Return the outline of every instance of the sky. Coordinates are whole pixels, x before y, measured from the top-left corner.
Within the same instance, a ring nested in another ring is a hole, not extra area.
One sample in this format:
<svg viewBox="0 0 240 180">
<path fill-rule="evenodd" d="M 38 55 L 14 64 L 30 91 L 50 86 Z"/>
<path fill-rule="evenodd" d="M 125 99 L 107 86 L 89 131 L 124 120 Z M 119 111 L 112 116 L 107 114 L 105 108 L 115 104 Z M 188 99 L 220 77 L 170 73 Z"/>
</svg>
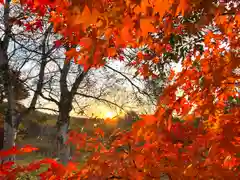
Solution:
<svg viewBox="0 0 240 180">
<path fill-rule="evenodd" d="M 132 107 L 128 109 L 126 105 L 126 110 L 130 109 L 135 111 L 142 112 L 151 111 L 152 107 L 148 107 L 148 105 L 144 106 L 139 106 L 136 104 L 133 103 L 135 102 L 131 99 L 131 95 L 127 94 L 126 89 L 130 94 L 132 90 L 132 87 L 127 80 L 123 83 L 119 85 L 121 85 L 120 89 L 112 89 L 108 90 L 111 91 L 112 95 L 109 95 L 108 100 L 112 100 L 112 98 L 118 98 L 117 101 L 120 105 L 125 103 L 129 106 L 131 106 Z M 87 108 L 87 113 L 90 117 L 92 115 L 102 117 L 106 116 L 110 114 L 116 115 L 117 109 L 113 107 L 110 107 L 104 103 L 99 103 L 98 101 L 94 101 L 94 100 L 89 99 L 85 101 L 85 103 L 91 105 L 89 106 L 91 107 Z M 95 77 L 99 83 L 99 85 L 105 84 L 109 83 L 107 79 L 104 79 L 104 78 L 101 73 L 97 72 L 102 70 L 100 68 L 99 70 L 95 70 Z M 127 70 L 125 69 L 123 63 L 118 61 L 113 61 L 108 65 L 119 71 Z M 41 100 L 43 107 L 56 109 L 58 107 L 54 104 L 44 100 Z M 127 75 L 129 79 L 131 79 L 134 83 L 136 85 L 141 88 L 143 88 L 142 83 L 133 79 L 132 78 L 132 77 Z M 28 106 L 30 102 L 31 98 L 32 97 L 29 98 L 22 101 L 21 102 L 23 105 Z M 71 115 L 72 116 L 81 116 L 73 111 L 72 110 Z M 43 110 L 45 112 L 52 113 L 54 113 L 49 111 Z M 111 73 L 110 69 L 105 73 Z M 128 73 L 132 74 L 130 69 Z M 120 76 L 115 77 L 120 78 L 124 79 Z M 80 99 L 79 102 L 83 102 Z"/>
</svg>

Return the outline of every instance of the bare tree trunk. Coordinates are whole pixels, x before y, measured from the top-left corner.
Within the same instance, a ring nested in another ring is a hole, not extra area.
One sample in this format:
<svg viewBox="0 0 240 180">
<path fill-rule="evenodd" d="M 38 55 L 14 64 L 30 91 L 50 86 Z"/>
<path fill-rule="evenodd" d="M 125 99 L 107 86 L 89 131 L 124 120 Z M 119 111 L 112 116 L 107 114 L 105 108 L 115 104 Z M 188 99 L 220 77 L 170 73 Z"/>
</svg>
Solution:
<svg viewBox="0 0 240 180">
<path fill-rule="evenodd" d="M 12 25 L 10 24 L 9 17 L 10 8 L 9 7 L 9 1 L 6 1 L 4 5 L 4 12 L 3 16 L 4 22 L 4 37 L 2 41 L 0 43 L 0 72 L 2 72 L 3 79 L 4 85 L 4 90 L 7 96 L 8 107 L 7 108 L 5 116 L 4 127 L 4 144 L 2 149 L 7 150 L 15 146 L 16 132 L 16 127 L 15 129 L 16 124 L 14 121 L 13 113 L 14 114 L 15 105 L 12 82 L 9 66 L 8 52 L 9 42 Z M 15 160 L 15 156 L 8 156 L 10 157 L 6 157 L 3 159 L 4 161 Z"/>
<path fill-rule="evenodd" d="M 59 108 L 59 114 L 57 122 L 57 157 L 58 157 L 60 162 L 65 165 L 68 163 L 70 156 L 70 146 L 67 144 L 66 143 L 68 139 L 68 134 L 70 118 L 69 114 L 72 108 L 72 105 L 70 100 L 68 100 L 68 96 L 61 98 Z"/>
<path fill-rule="evenodd" d="M 77 92 L 78 88 L 80 84 L 83 80 L 87 73 L 83 71 L 83 68 L 79 66 L 79 72 L 72 86 L 71 90 L 68 89 L 69 85 L 67 82 L 67 76 L 68 76 L 71 65 L 72 64 L 64 62 L 62 69 L 61 67 L 60 70 L 60 100 L 56 102 L 55 100 L 51 99 L 49 100 L 56 103 L 54 104 L 57 104 L 59 113 L 58 119 L 56 124 L 57 130 L 56 145 L 57 147 L 56 152 L 60 162 L 65 165 L 67 164 L 70 158 L 71 149 L 69 144 L 68 146 L 66 143 L 68 139 L 68 133 L 70 121 L 70 115 L 69 115 L 72 109 L 72 105 L 73 99 Z M 65 47 L 67 51 L 68 49 L 69 51 L 70 47 Z"/>
<path fill-rule="evenodd" d="M 15 120 L 16 122 L 16 127 L 18 130 L 19 125 L 24 117 L 31 113 L 31 112 L 35 110 L 35 108 L 39 95 L 41 95 L 43 86 L 44 85 L 45 67 L 46 69 L 48 55 L 54 50 L 54 47 L 53 47 L 47 51 L 46 48 L 47 39 L 52 29 L 52 25 L 49 25 L 44 34 L 44 37 L 42 43 L 41 60 L 40 69 L 38 77 L 37 85 L 30 103 L 29 107 L 25 110 L 17 115 Z"/>
<path fill-rule="evenodd" d="M 13 118 L 15 108 L 15 104 L 13 88 L 13 82 L 9 67 L 8 60 L 7 49 L 6 45 L 6 41 L 2 41 L 1 43 L 0 52 L 0 70 L 2 73 L 3 80 L 4 84 L 4 90 L 7 97 L 7 108 L 5 112 L 4 131 L 4 135 L 3 150 L 7 150 L 15 146 L 16 132 L 17 134 L 16 127 L 16 122 L 14 122 L 14 116 Z M 12 155 L 14 156 L 10 156 L 3 159 L 5 161 L 14 161 L 16 156 Z"/>
<path fill-rule="evenodd" d="M 9 69 L 8 62 L 5 58 L 6 58 L 6 55 L 7 54 L 3 55 L 4 59 L 2 59 L 4 62 L 4 64 L 2 64 L 1 69 L 3 73 L 2 75 L 4 80 L 4 88 L 7 95 L 7 108 L 5 112 L 4 131 L 4 135 L 3 150 L 7 150 L 15 146 L 15 141 L 17 132 L 16 129 L 16 122 L 14 122 L 15 117 L 14 119 L 15 102 L 14 98 L 12 82 Z M 13 161 L 15 160 L 15 156 L 13 155 L 2 159 L 5 161 Z M 5 54 L 4 53 L 2 50 L 1 53 L 1 54 Z"/>
<path fill-rule="evenodd" d="M 70 157 L 70 146 L 66 144 L 66 142 L 68 138 L 68 131 L 69 125 L 70 115 L 69 115 L 72 109 L 72 102 L 75 95 L 80 84 L 83 80 L 87 72 L 83 72 L 80 68 L 79 71 L 80 71 L 72 86 L 71 91 L 68 90 L 67 77 L 70 68 L 70 64 L 69 63 L 65 63 L 61 71 L 60 82 L 60 87 L 61 95 L 59 103 L 58 102 L 59 116 L 57 122 L 57 151 L 58 157 L 61 163 L 63 164 L 67 164 Z"/>
<path fill-rule="evenodd" d="M 4 143 L 3 148 L 4 146 L 3 150 L 7 150 L 15 146 L 15 142 L 17 134 L 17 131 L 15 127 L 13 127 L 15 126 L 11 124 L 7 121 L 10 121 L 15 118 L 10 116 L 13 116 L 10 114 L 12 114 L 11 112 L 7 112 L 7 117 L 4 123 Z M 15 155 L 10 155 L 12 156 L 5 157 L 3 160 L 4 162 L 7 161 L 15 161 Z"/>
</svg>

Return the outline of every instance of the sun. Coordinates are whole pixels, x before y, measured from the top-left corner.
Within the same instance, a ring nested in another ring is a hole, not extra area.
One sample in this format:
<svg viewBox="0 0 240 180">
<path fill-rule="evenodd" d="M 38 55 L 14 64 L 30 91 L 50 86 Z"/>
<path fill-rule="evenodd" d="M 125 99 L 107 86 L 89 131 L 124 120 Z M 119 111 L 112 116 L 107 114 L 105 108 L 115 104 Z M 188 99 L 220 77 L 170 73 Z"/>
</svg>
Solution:
<svg viewBox="0 0 240 180">
<path fill-rule="evenodd" d="M 113 118 L 115 115 L 113 112 L 109 111 L 107 113 L 106 111 L 105 118 Z"/>
</svg>

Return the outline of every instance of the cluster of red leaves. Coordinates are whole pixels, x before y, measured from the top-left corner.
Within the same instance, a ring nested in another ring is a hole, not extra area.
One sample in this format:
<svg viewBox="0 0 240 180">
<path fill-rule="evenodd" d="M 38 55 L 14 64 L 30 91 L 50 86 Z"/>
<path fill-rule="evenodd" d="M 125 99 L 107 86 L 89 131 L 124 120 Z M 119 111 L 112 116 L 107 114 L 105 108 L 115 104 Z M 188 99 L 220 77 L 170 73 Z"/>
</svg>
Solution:
<svg viewBox="0 0 240 180">
<path fill-rule="evenodd" d="M 118 132 L 110 143 L 104 141 L 104 133 L 100 130 L 96 129 L 96 136 L 89 137 L 85 134 L 74 132 L 70 133 L 70 142 L 75 144 L 77 148 L 92 152 L 92 154 L 81 169 L 71 174 L 67 173 L 74 170 L 72 163 L 67 168 L 51 160 L 45 160 L 31 164 L 27 167 L 10 168 L 11 164 L 5 164 L 6 169 L 11 169 L 6 173 L 2 171 L 4 175 L 10 177 L 17 172 L 38 169 L 41 163 L 47 163 L 52 164 L 46 173 L 41 175 L 43 179 L 89 179 L 93 178 L 98 179 L 160 179 L 160 173 L 166 173 L 173 179 L 186 179 L 190 178 L 197 179 L 224 179 L 229 178 L 237 180 L 240 176 L 240 140 L 239 136 L 240 122 L 240 116 L 239 105 L 231 107 L 229 111 L 225 113 L 226 101 L 229 97 L 236 97 L 235 82 L 240 80 L 239 76 L 233 73 L 234 69 L 238 68 L 240 64 L 239 55 L 239 9 L 233 8 L 234 15 L 219 15 L 226 11 L 221 3 L 219 7 L 213 5 L 214 0 L 204 1 L 200 0 L 158 1 L 141 0 L 81 1 L 47 1 L 33 1 L 32 11 L 44 4 L 54 9 L 51 13 L 51 21 L 54 25 L 55 32 L 62 34 L 64 38 L 63 43 L 70 43 L 81 47 L 79 51 L 71 47 L 66 53 L 68 59 L 74 58 L 76 62 L 83 65 L 85 70 L 104 65 L 103 57 L 116 56 L 119 48 L 130 46 L 135 48 L 146 44 L 159 55 L 165 51 L 170 52 L 173 48 L 168 44 L 170 32 L 182 33 L 183 29 L 192 34 L 213 20 L 220 29 L 221 35 L 210 31 L 204 37 L 206 49 L 200 57 L 194 50 L 183 62 L 182 73 L 171 73 L 170 79 L 174 79 L 174 83 L 168 86 L 159 99 L 159 104 L 155 114 L 142 116 L 140 120 L 134 123 L 130 131 Z M 174 16 L 181 11 L 184 15 L 204 8 L 204 14 L 198 23 L 178 28 L 173 28 Z M 153 75 L 149 70 L 148 61 L 159 62 L 155 57 L 148 58 L 146 54 L 138 53 L 135 65 L 143 64 L 139 69 L 143 76 Z M 163 30 L 164 34 L 162 43 L 154 42 L 152 38 L 148 36 L 148 32 L 158 32 Z M 221 43 L 227 38 L 228 39 L 230 50 L 221 47 Z M 162 21 L 164 11 L 168 10 L 171 5 L 171 10 L 165 21 Z M 183 90 L 183 97 L 177 97 L 175 93 L 179 88 Z M 173 116 L 174 111 L 182 121 L 175 122 Z M 57 42 L 55 46 L 60 46 L 61 42 Z M 11 149 L 11 153 L 17 153 Z M 193 56 L 195 60 L 191 60 Z"/>
<path fill-rule="evenodd" d="M 15 180 L 19 175 L 19 173 L 27 173 L 35 171 L 40 169 L 43 164 L 48 165 L 48 167 L 47 171 L 43 172 L 44 173 L 39 174 L 40 179 L 45 180 L 49 179 L 60 180 L 65 177 L 71 178 L 70 177 L 72 176 L 73 172 L 77 170 L 76 166 L 78 164 L 69 162 L 66 167 L 56 162 L 55 160 L 51 159 L 44 159 L 39 161 L 33 162 L 25 166 L 17 165 L 15 162 L 11 161 L 3 162 L 0 167 L 0 178 L 3 179 Z M 15 147 L 14 147 L 8 150 L 0 152 L 0 157 L 2 158 L 6 157 L 10 155 L 20 155 L 24 153 L 30 153 L 30 152 L 38 150 L 38 148 L 35 148 L 29 145 L 26 146 L 19 149 Z"/>
<path fill-rule="evenodd" d="M 98 67 L 104 65 L 103 57 L 115 57 L 119 55 L 117 49 L 128 46 L 135 47 L 146 45 L 156 49 L 156 53 L 161 52 L 163 47 L 166 51 L 171 51 L 171 46 L 167 43 L 170 33 L 178 33 L 181 31 L 181 27 L 173 27 L 174 16 L 180 12 L 188 14 L 193 10 L 204 9 L 208 15 L 204 17 L 198 27 L 202 24 L 211 21 L 211 15 L 213 15 L 213 10 L 219 10 L 212 5 L 213 0 L 210 0 L 206 3 L 200 3 L 203 1 L 187 0 L 174 1 L 162 0 L 155 0 L 151 1 L 147 0 L 100 0 L 94 0 L 82 1 L 74 0 L 70 1 L 64 0 L 56 0 L 52 1 L 48 0 L 21 0 L 21 3 L 33 12 L 37 12 L 41 17 L 50 11 L 51 17 L 49 21 L 53 23 L 55 32 L 63 35 L 63 43 L 74 45 L 85 45 L 80 42 L 82 41 L 86 42 L 91 47 L 87 48 L 82 48 L 79 52 L 74 48 L 70 48 L 66 54 L 69 60 L 70 59 L 74 58 L 76 62 L 82 64 L 87 70 L 91 67 Z M 164 41 L 162 45 L 157 42 L 154 43 L 153 39 L 149 36 L 148 32 L 158 32 L 164 29 Z M 148 63 L 145 63 L 140 69 L 140 73 L 144 76 L 155 76 L 150 70 Z M 166 11 L 169 11 L 169 8 L 171 8 L 170 12 L 173 16 L 166 17 L 164 23 L 163 23 L 162 19 Z M 139 58 L 140 62 L 146 58 Z M 187 29 L 196 29 L 194 26 Z M 158 62 L 156 57 L 154 63 Z M 26 28 L 30 29 L 29 24 Z"/>
<path fill-rule="evenodd" d="M 233 69 L 238 68 L 240 64 L 238 51 L 228 51 L 220 46 L 224 39 L 228 38 L 231 48 L 239 49 L 239 25 L 237 15 L 228 22 L 229 26 L 222 26 L 227 24 L 227 19 L 216 22 L 221 28 L 222 33 L 221 35 L 210 32 L 205 36 L 205 43 L 208 49 L 204 51 L 202 57 L 194 54 L 195 61 L 192 61 L 190 56 L 183 61 L 183 71 L 178 74 L 171 73 L 171 76 L 175 76 L 175 83 L 165 89 L 164 93 L 160 98 L 158 111 L 153 115 L 143 116 L 142 119 L 134 124 L 132 130 L 117 136 L 117 139 L 112 142 L 111 148 L 106 148 L 103 144 L 99 145 L 99 151 L 95 152 L 78 175 L 86 179 L 90 177 L 118 178 L 127 179 L 158 179 L 161 172 L 167 173 L 172 179 L 183 179 L 190 177 L 197 179 L 210 179 L 212 178 L 223 179 L 227 178 L 236 179 L 240 176 L 239 141 L 239 124 L 240 116 L 239 107 L 232 107 L 230 111 L 226 114 L 224 110 L 226 106 L 225 100 L 229 97 L 236 97 L 237 92 L 235 88 L 235 82 L 239 80 L 239 76 L 232 73 Z M 172 114 L 174 110 L 177 111 L 179 117 L 186 121 L 175 123 L 172 120 Z M 175 93 L 179 87 L 184 91 L 182 98 L 176 97 Z M 139 59 L 144 60 L 144 54 L 138 54 Z M 196 121 L 200 121 L 197 127 L 192 126 Z M 200 65 L 200 69 L 196 68 L 196 63 Z M 217 16 L 216 19 L 221 18 Z M 213 43 L 211 39 L 215 40 Z"/>
</svg>

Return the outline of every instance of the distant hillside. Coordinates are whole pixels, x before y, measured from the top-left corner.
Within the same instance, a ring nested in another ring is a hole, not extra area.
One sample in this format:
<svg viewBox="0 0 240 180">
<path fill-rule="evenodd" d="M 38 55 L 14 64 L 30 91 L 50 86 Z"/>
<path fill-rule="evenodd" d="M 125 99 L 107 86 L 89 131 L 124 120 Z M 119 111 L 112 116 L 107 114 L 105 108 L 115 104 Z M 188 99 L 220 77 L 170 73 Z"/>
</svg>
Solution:
<svg viewBox="0 0 240 180">
<path fill-rule="evenodd" d="M 36 110 L 26 116 L 23 121 L 24 123 L 28 123 L 30 121 L 38 122 L 40 124 L 44 124 L 55 125 L 58 117 L 58 115 L 50 114 Z M 71 123 L 75 124 L 75 123 L 83 125 L 88 118 L 79 117 L 72 117 L 70 118 Z M 5 108 L 7 108 L 7 103 L 4 103 L 0 104 L 0 121 L 4 120 L 2 119 L 3 117 Z M 17 104 L 16 109 L 17 112 L 21 112 L 25 110 L 27 108 L 21 104 Z"/>
<path fill-rule="evenodd" d="M 39 147 L 39 151 L 30 154 L 22 155 L 17 156 L 17 160 L 20 164 L 47 157 L 55 157 L 55 141 L 57 131 L 55 126 L 58 116 L 53 114 L 50 114 L 38 111 L 34 111 L 25 117 L 20 125 L 16 143 L 19 147 L 28 144 L 30 144 L 35 147 Z M 73 129 L 78 128 L 86 132 L 91 136 L 93 133 L 96 126 L 101 128 L 105 133 L 106 139 L 110 138 L 110 135 L 116 128 L 127 129 L 132 125 L 133 119 L 137 116 L 136 113 L 129 112 L 125 117 L 119 117 L 116 122 L 116 126 L 111 124 L 110 122 L 105 122 L 101 119 L 95 119 L 79 117 L 71 117 L 70 122 L 70 128 Z M 4 115 L 4 110 L 8 104 L 4 103 L 0 105 L 0 118 L 3 122 Z M 19 111 L 23 111 L 27 108 L 22 105 L 18 104 L 16 110 Z"/>
<path fill-rule="evenodd" d="M 42 112 L 36 110 L 27 115 L 22 121 L 20 125 L 16 143 L 18 147 L 26 144 L 30 144 L 41 149 L 36 154 L 32 153 L 30 160 L 34 159 L 39 156 L 40 158 L 47 157 L 52 157 L 55 151 L 53 147 L 55 143 L 56 131 L 56 122 L 59 115 L 50 114 Z M 95 121 L 92 119 L 86 118 L 70 117 L 70 128 L 84 128 L 84 132 L 93 132 Z M 0 106 L 0 121 L 3 125 L 4 115 L 4 111 L 7 107 L 7 103 L 2 103 Z M 27 109 L 22 104 L 17 104 L 16 109 L 17 112 L 21 112 Z M 31 156 L 28 155 L 23 155 L 16 157 L 20 161 L 27 161 L 27 158 Z"/>
</svg>

